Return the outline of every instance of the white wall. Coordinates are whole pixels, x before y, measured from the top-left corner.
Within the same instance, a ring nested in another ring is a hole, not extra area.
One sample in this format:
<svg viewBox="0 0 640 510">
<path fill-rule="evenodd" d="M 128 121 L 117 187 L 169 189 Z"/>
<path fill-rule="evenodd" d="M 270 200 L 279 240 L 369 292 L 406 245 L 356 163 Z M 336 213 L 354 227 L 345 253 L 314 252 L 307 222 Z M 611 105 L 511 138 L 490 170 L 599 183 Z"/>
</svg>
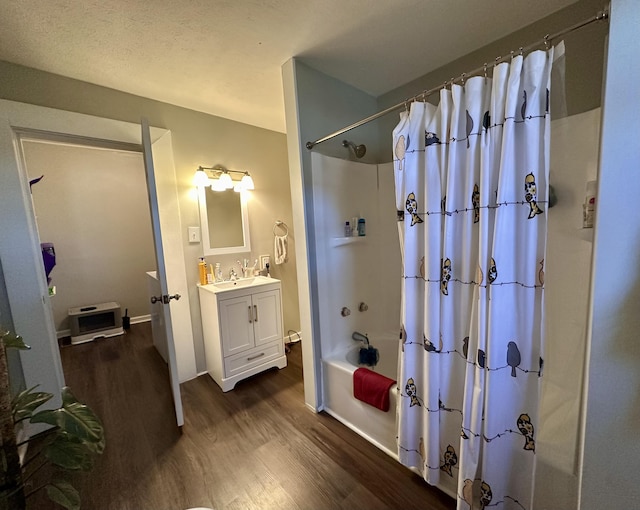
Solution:
<svg viewBox="0 0 640 510">
<path fill-rule="evenodd" d="M 534 499 L 538 510 L 576 509 L 578 500 L 578 465 L 579 438 L 587 332 L 587 319 L 593 237 L 594 229 L 582 229 L 582 207 L 585 197 L 585 183 L 597 177 L 600 115 L 599 109 L 551 122 L 551 152 L 550 183 L 555 187 L 558 203 L 548 211 L 548 236 L 545 263 L 546 336 L 540 417 L 536 442 L 537 461 Z"/>
<path fill-rule="evenodd" d="M 610 32 L 603 104 L 602 135 L 592 292 L 591 333 L 581 492 L 581 508 L 585 510 L 609 508 L 637 508 L 640 501 L 640 485 L 637 480 L 640 463 L 640 404 L 640 213 L 638 207 L 638 193 L 640 189 L 640 65 L 640 3 L 636 0 L 613 0 L 611 4 Z"/>
<path fill-rule="evenodd" d="M 31 188 L 41 242 L 53 242 L 56 252 L 56 265 L 50 276 L 58 294 L 51 301 L 56 329 L 62 333 L 69 329 L 68 308 L 113 301 L 121 304 L 122 314 L 128 308 L 130 317 L 146 316 L 150 313 L 145 272 L 156 269 L 152 232 L 142 155 L 138 152 L 129 152 L 40 141 L 24 141 L 23 146 L 29 179 L 44 175 L 43 179 Z"/>
<path fill-rule="evenodd" d="M 393 164 L 378 165 L 353 162 L 313 153 L 312 168 L 317 269 L 319 318 L 321 355 L 325 359 L 334 352 L 344 350 L 355 343 L 350 337 L 355 330 L 369 335 L 372 346 L 376 344 L 376 334 L 385 333 L 398 334 L 400 321 L 401 265 L 394 196 Z M 344 238 L 344 223 L 355 215 L 366 220 L 366 237 Z M 365 302 L 370 309 L 362 313 L 357 309 L 360 302 Z M 344 307 L 350 308 L 351 315 L 342 318 L 340 311 Z"/>
</svg>

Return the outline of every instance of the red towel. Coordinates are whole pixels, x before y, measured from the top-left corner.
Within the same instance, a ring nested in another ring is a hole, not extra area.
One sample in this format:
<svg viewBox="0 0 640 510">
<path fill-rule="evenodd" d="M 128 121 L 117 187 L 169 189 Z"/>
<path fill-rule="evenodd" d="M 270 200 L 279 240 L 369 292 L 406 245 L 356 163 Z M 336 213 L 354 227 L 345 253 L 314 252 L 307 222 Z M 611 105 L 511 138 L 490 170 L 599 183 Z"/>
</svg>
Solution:
<svg viewBox="0 0 640 510">
<path fill-rule="evenodd" d="M 390 406 L 389 395 L 389 389 L 396 381 L 370 370 L 366 368 L 357 368 L 354 373 L 353 378 L 353 392 L 355 398 L 371 405 L 383 411 L 387 412 Z"/>
</svg>

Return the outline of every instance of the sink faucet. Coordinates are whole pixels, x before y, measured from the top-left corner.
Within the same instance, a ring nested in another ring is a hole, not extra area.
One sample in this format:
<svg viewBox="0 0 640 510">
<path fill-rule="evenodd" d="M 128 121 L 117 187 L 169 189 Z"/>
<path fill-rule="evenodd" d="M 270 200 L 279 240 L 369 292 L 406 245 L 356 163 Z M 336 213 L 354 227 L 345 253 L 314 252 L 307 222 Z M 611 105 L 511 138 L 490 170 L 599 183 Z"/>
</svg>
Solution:
<svg viewBox="0 0 640 510">
<path fill-rule="evenodd" d="M 238 276 L 233 267 L 232 267 L 229 272 L 229 279 L 230 281 L 234 281 L 238 279 Z"/>
</svg>

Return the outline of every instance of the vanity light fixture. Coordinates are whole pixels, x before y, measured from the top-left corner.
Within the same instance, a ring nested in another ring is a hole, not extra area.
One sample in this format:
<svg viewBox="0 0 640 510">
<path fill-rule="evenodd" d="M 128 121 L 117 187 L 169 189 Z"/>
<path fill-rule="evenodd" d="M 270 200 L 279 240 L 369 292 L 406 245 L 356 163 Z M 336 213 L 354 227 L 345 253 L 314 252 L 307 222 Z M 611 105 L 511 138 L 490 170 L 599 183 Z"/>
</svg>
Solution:
<svg viewBox="0 0 640 510">
<path fill-rule="evenodd" d="M 213 191 L 223 191 L 229 189 L 233 189 L 238 192 L 255 189 L 253 180 L 248 171 L 243 171 L 229 170 L 219 164 L 214 167 L 205 167 L 199 166 L 195 174 L 194 182 L 197 187 L 210 185 Z M 240 181 L 234 181 L 231 174 L 243 174 Z"/>
<path fill-rule="evenodd" d="M 244 190 L 254 190 L 255 188 L 254 183 L 252 178 L 248 172 L 245 172 L 244 176 L 242 178 L 240 183 Z"/>
<path fill-rule="evenodd" d="M 195 174 L 194 179 L 194 184 L 198 187 L 203 186 L 207 186 L 209 183 L 209 178 L 207 174 L 203 168 L 199 167 Z"/>
<path fill-rule="evenodd" d="M 234 187 L 234 185 L 231 176 L 227 170 L 224 170 L 218 179 L 220 186 L 226 189 L 230 189 Z"/>
<path fill-rule="evenodd" d="M 221 181 L 220 179 L 214 179 L 209 182 L 211 182 L 211 186 L 210 186 L 213 191 L 224 191 L 227 189 L 225 185 Z"/>
</svg>

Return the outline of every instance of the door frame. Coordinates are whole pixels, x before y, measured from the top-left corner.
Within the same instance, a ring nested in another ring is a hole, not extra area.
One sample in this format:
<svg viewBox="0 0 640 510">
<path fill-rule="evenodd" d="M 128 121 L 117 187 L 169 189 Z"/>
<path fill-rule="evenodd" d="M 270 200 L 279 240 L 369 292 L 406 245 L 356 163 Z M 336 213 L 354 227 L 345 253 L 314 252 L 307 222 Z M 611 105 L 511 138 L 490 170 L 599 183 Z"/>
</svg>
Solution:
<svg viewBox="0 0 640 510">
<path fill-rule="evenodd" d="M 96 140 L 96 145 L 115 142 L 141 145 L 141 128 L 137 124 L 5 100 L 0 100 L 0 188 L 2 195 L 0 202 L 0 257 L 2 261 L 12 319 L 16 329 L 32 347 L 31 351 L 20 352 L 26 387 L 39 385 L 39 389 L 58 395 L 64 381 L 53 318 L 50 309 L 39 243 L 39 239 L 20 142 L 20 132 L 37 132 L 54 138 L 58 134 Z M 188 298 L 180 301 L 180 333 L 174 338 L 180 383 L 196 377 L 195 355 Z M 160 167 L 163 186 L 173 187 L 175 200 L 167 209 L 171 212 L 177 208 L 176 180 L 171 143 L 164 151 L 171 159 L 171 164 Z M 172 255 L 171 267 L 182 267 L 184 287 L 174 291 L 188 296 L 183 247 L 181 242 Z M 181 239 L 179 212 L 170 223 L 172 231 L 167 234 L 172 239 Z M 150 131 L 152 143 L 166 136 L 170 139 L 170 130 L 151 127 Z M 50 405 L 60 405 L 60 399 L 56 396 Z M 161 212 L 165 204 L 158 205 Z"/>
</svg>

